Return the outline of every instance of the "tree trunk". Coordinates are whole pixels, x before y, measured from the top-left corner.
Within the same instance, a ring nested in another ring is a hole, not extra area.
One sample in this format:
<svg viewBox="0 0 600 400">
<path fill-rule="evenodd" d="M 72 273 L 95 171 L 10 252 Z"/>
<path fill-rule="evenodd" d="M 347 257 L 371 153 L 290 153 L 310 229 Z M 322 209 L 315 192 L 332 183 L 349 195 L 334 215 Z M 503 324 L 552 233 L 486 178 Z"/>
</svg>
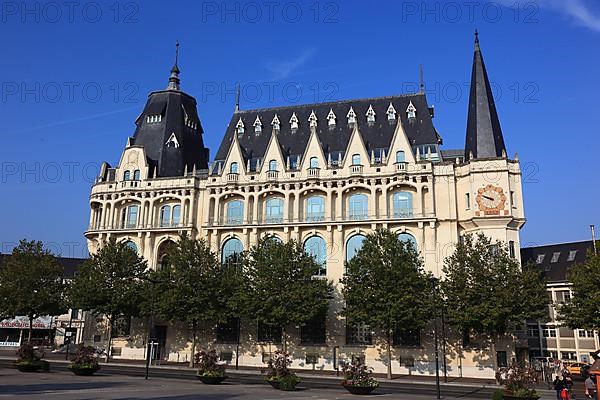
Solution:
<svg viewBox="0 0 600 400">
<path fill-rule="evenodd" d="M 110 355 L 111 351 L 112 337 L 112 318 L 108 318 L 108 346 L 107 346 L 105 362 L 108 363 L 109 363 Z"/>
<path fill-rule="evenodd" d="M 192 368 L 194 367 L 194 363 L 195 359 L 194 358 L 196 349 L 197 333 L 197 325 L 196 321 L 192 321 L 192 337 L 191 356 L 189 364 L 189 367 Z"/>
<path fill-rule="evenodd" d="M 283 348 L 283 352 L 286 353 L 287 353 L 287 340 L 286 329 L 284 325 L 282 328 L 282 332 Z"/>
<path fill-rule="evenodd" d="M 31 314 L 29 317 L 30 326 L 29 324 L 28 337 L 28 343 L 31 344 L 33 329 L 33 322 L 34 318 Z"/>
<path fill-rule="evenodd" d="M 387 359 L 388 357 L 387 364 L 387 379 L 392 379 L 392 375 L 391 356 L 391 331 L 389 328 L 387 331 Z"/>
<path fill-rule="evenodd" d="M 498 368 L 497 362 L 496 347 L 495 338 L 492 337 L 491 342 L 491 356 L 493 369 L 494 373 L 497 372 Z"/>
</svg>

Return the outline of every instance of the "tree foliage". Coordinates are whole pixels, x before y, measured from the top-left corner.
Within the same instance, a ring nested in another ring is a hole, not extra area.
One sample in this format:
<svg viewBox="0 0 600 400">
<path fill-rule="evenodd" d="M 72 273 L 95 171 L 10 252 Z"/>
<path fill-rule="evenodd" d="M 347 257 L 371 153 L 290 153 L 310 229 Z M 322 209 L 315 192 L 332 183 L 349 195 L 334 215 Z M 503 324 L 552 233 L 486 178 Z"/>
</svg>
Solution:
<svg viewBox="0 0 600 400">
<path fill-rule="evenodd" d="M 353 324 L 362 323 L 383 331 L 387 339 L 388 358 L 391 358 L 391 338 L 394 330 L 402 331 L 402 329 L 419 330 L 423 329 L 432 316 L 433 301 L 429 274 L 424 273 L 422 260 L 412 244 L 400 240 L 396 234 L 386 229 L 379 229 L 366 237 L 361 248 L 351 260 L 347 262 L 346 276 L 341 281 L 343 287 L 342 291 L 346 304 L 343 314 Z M 391 363 L 388 361 L 388 376 L 391 376 Z"/>
<path fill-rule="evenodd" d="M 69 292 L 70 300 L 74 308 L 78 308 L 91 311 L 95 315 L 103 315 L 109 320 L 109 350 L 112 337 L 112 326 L 116 318 L 123 316 L 134 317 L 140 315 L 140 305 L 143 299 L 144 280 L 147 266 L 146 261 L 124 242 L 119 242 L 111 237 L 100 249 L 96 254 L 92 254 L 89 259 L 85 262 L 72 282 Z"/>
<path fill-rule="evenodd" d="M 441 284 L 442 293 L 445 298 L 448 321 L 461 332 L 489 335 L 492 339 L 508 333 L 515 325 L 519 325 L 528 319 L 547 319 L 547 298 L 544 284 L 537 269 L 532 265 L 521 266 L 517 260 L 510 256 L 507 246 L 501 241 L 494 242 L 480 232 L 475 236 L 468 234 L 457 245 L 454 253 L 445 260 L 443 270 L 445 277 Z"/>
<path fill-rule="evenodd" d="M 600 287 L 598 286 L 600 281 L 600 257 L 589 250 L 585 262 L 571 268 L 568 273 L 568 279 L 572 284 L 573 295 L 570 304 L 557 305 L 557 309 L 559 313 L 559 318 L 568 326 L 573 329 L 600 330 Z"/>
<path fill-rule="evenodd" d="M 244 258 L 243 267 L 245 279 L 245 284 L 238 298 L 247 316 L 262 323 L 283 327 L 285 340 L 285 327 L 291 324 L 301 325 L 326 312 L 332 288 L 331 284 L 325 280 L 316 278 L 320 267 L 313 257 L 304 252 L 303 248 L 295 241 L 284 243 L 277 241 L 269 236 L 260 240 L 258 244 L 252 248 Z"/>
<path fill-rule="evenodd" d="M 56 258 L 50 251 L 43 248 L 42 242 L 21 240 L 18 246 L 13 249 L 12 256 L 5 261 L 5 265 L 0 270 L 0 315 L 15 317 L 20 315 L 29 317 L 30 325 L 34 319 L 40 316 L 49 315 L 53 316 L 62 314 L 68 310 L 64 297 L 63 269 L 59 264 Z M 32 327 L 30 326 L 30 340 Z"/>
</svg>

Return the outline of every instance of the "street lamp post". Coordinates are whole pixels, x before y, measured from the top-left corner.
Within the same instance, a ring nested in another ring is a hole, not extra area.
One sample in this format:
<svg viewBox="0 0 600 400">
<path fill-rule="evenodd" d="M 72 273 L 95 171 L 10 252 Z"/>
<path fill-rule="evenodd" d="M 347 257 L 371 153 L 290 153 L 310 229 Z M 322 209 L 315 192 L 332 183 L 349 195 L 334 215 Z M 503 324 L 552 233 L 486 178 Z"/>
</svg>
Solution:
<svg viewBox="0 0 600 400">
<path fill-rule="evenodd" d="M 437 279 L 432 276 L 431 280 L 433 300 L 434 314 L 434 336 L 435 358 L 436 380 L 436 387 L 437 399 L 441 398 L 440 380 L 439 371 L 439 362 L 438 339 L 437 312 Z"/>
<path fill-rule="evenodd" d="M 154 341 L 155 332 L 154 321 L 154 311 L 155 289 L 155 285 L 158 281 L 147 278 L 146 279 L 150 281 L 152 285 L 151 301 L 151 305 L 150 326 L 148 339 L 146 353 L 145 378 L 147 381 L 149 377 L 149 369 Z"/>
</svg>

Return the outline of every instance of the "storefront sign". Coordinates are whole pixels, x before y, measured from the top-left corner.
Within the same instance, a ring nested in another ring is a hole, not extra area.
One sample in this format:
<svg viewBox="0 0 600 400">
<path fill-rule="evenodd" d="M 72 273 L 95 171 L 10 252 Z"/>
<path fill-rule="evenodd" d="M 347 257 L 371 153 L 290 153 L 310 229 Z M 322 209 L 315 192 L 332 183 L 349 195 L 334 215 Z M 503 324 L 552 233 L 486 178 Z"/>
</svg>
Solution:
<svg viewBox="0 0 600 400">
<path fill-rule="evenodd" d="M 30 322 L 28 317 L 24 316 L 19 316 L 12 319 L 7 319 L 0 321 L 0 328 L 8 328 L 25 329 L 29 329 Z M 39 317 L 33 320 L 33 329 L 51 329 L 52 317 L 48 316 L 42 316 L 44 317 Z"/>
<path fill-rule="evenodd" d="M 0 342 L 0 347 L 19 347 L 19 342 Z"/>
</svg>

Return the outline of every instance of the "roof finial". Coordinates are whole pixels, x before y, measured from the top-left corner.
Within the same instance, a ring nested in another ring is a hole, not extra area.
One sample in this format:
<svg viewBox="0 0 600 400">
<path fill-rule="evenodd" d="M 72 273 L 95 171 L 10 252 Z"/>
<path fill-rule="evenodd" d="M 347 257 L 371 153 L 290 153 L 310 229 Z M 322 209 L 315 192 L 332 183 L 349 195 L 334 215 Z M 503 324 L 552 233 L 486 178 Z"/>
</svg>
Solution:
<svg viewBox="0 0 600 400">
<path fill-rule="evenodd" d="M 236 97 L 235 110 L 237 113 L 240 109 L 240 86 L 239 81 L 236 86 Z"/>
<path fill-rule="evenodd" d="M 475 48 L 478 49 L 479 47 L 479 34 L 477 29 L 475 29 L 475 34 L 474 32 L 475 40 Z"/>
<path fill-rule="evenodd" d="M 170 90 L 180 90 L 180 82 L 179 75 L 180 71 L 178 67 L 179 44 L 179 42 L 177 39 L 176 43 L 175 62 L 171 70 L 171 74 L 169 78 L 169 83 L 167 89 Z"/>
<path fill-rule="evenodd" d="M 424 65 L 420 64 L 420 84 L 420 93 L 423 94 L 425 90 L 424 91 L 425 87 L 423 73 L 423 66 Z"/>
</svg>

